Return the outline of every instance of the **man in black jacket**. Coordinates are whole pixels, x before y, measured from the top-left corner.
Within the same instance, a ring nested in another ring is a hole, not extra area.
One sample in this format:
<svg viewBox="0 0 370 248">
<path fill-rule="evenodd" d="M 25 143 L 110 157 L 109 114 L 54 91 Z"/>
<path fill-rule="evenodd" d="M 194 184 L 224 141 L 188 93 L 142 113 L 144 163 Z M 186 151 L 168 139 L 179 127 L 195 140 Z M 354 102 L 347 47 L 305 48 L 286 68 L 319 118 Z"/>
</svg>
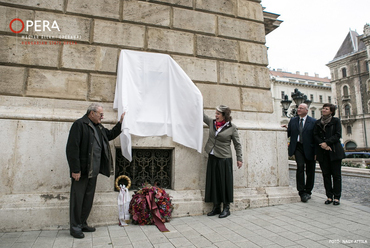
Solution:
<svg viewBox="0 0 370 248">
<path fill-rule="evenodd" d="M 295 155 L 295 159 L 297 164 L 296 179 L 297 188 L 302 202 L 307 202 L 311 198 L 312 190 L 314 185 L 315 173 L 315 151 L 313 131 L 315 124 L 316 119 L 313 118 L 307 115 L 308 111 L 308 105 L 303 103 L 298 106 L 297 112 L 298 116 L 291 119 L 288 125 L 288 137 L 290 137 L 290 142 L 288 152 L 289 156 Z M 306 179 L 305 176 L 305 166 L 306 168 Z"/>
<path fill-rule="evenodd" d="M 76 238 L 84 238 L 83 232 L 94 232 L 95 228 L 87 225 L 87 219 L 92 208 L 98 174 L 100 173 L 108 177 L 113 174 L 113 162 L 109 144 L 109 141 L 117 137 L 121 132 L 121 126 L 125 113 L 122 114 L 119 122 L 110 130 L 104 128 L 100 121 L 103 119 L 103 107 L 99 104 L 94 103 L 89 106 L 85 115 L 81 118 L 75 121 L 71 127 L 67 143 L 66 152 L 68 162 L 70 169 L 71 182 L 70 201 L 70 234 Z"/>
</svg>

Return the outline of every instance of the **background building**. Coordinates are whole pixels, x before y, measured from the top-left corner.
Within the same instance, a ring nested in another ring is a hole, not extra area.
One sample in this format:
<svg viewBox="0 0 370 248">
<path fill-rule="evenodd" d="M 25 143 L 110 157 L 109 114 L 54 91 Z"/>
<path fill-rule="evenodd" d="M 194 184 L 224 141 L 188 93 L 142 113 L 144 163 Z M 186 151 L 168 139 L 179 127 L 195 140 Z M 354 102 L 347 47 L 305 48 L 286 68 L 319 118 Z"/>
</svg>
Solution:
<svg viewBox="0 0 370 248">
<path fill-rule="evenodd" d="M 291 93 L 297 88 L 301 92 L 306 95 L 308 99 L 312 101 L 311 106 L 310 104 L 308 115 L 314 118 L 320 118 L 321 114 L 321 109 L 324 103 L 333 103 L 330 79 L 326 78 L 320 78 L 318 74 L 315 74 L 315 76 L 309 76 L 308 73 L 301 74 L 297 71 L 296 73 L 285 72 L 280 69 L 275 70 L 270 70 L 271 86 L 274 102 L 274 111 L 276 118 L 280 124 L 286 124 L 289 122 L 289 118 L 285 116 L 283 110 L 282 106 L 280 102 L 284 97 L 284 95 L 288 95 L 289 99 L 293 101 L 288 111 L 288 115 L 290 113 L 291 109 L 295 107 L 294 102 L 291 97 Z"/>
<path fill-rule="evenodd" d="M 156 0 L 149 1 L 131 0 L 49 0 L 27 1 L 2 0 L 0 4 L 0 75 L 0 122 L 1 128 L 0 151 L 0 231 L 36 229 L 68 228 L 68 213 L 70 181 L 65 152 L 66 141 L 70 127 L 74 121 L 84 115 L 89 104 L 96 101 L 103 104 L 105 117 L 103 123 L 108 127 L 117 121 L 117 114 L 113 109 L 113 103 L 119 51 L 125 49 L 169 54 L 184 70 L 202 92 L 205 112 L 212 116 L 218 104 L 227 104 L 232 110 L 233 122 L 238 126 L 243 147 L 244 164 L 240 170 L 235 168 L 234 181 L 235 191 L 233 209 L 241 209 L 285 203 L 298 200 L 297 194 L 289 186 L 288 156 L 286 149 L 286 132 L 281 128 L 274 115 L 270 85 L 265 35 L 278 26 L 277 15 L 269 14 L 265 16 L 259 0 Z M 165 163 L 167 184 L 175 205 L 174 216 L 199 215 L 208 211 L 213 206 L 203 201 L 207 155 L 173 142 L 170 137 L 132 137 L 134 160 L 147 152 L 161 154 L 161 161 Z M 99 175 L 94 205 L 89 221 L 91 225 L 117 224 L 117 194 L 114 190 L 115 177 L 107 178 Z M 128 172 L 132 165 L 119 158 L 120 144 L 117 138 L 111 145 L 115 162 L 115 176 Z M 149 171 L 150 162 L 139 164 Z M 207 139 L 208 129 L 204 127 L 204 144 Z M 152 161 L 156 156 L 149 156 Z"/>
<path fill-rule="evenodd" d="M 342 125 L 342 136 L 344 145 L 347 150 L 357 148 L 361 149 L 365 148 L 369 148 L 370 142 L 370 84 L 369 71 L 370 49 L 370 27 L 368 23 L 364 28 L 364 34 L 360 35 L 355 31 L 350 30 L 334 58 L 327 65 L 330 69 L 335 103 L 338 105 L 338 113 L 341 119 Z"/>
</svg>

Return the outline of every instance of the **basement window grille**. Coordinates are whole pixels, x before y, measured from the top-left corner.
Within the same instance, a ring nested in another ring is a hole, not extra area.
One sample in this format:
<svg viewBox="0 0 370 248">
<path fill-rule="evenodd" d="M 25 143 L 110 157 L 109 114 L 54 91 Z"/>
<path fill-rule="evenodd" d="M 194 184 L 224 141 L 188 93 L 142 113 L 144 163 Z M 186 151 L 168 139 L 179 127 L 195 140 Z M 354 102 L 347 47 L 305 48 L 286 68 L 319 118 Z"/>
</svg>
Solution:
<svg viewBox="0 0 370 248">
<path fill-rule="evenodd" d="M 141 187 L 144 183 L 148 183 L 152 185 L 156 185 L 162 188 L 169 189 L 171 188 L 171 179 L 172 157 L 172 149 L 132 149 L 132 161 L 130 162 L 122 156 L 121 149 L 117 147 L 116 154 L 116 168 L 115 179 L 121 175 L 125 175 L 129 177 L 131 181 L 131 189 L 135 190 Z M 122 182 L 124 184 L 128 182 Z"/>
</svg>

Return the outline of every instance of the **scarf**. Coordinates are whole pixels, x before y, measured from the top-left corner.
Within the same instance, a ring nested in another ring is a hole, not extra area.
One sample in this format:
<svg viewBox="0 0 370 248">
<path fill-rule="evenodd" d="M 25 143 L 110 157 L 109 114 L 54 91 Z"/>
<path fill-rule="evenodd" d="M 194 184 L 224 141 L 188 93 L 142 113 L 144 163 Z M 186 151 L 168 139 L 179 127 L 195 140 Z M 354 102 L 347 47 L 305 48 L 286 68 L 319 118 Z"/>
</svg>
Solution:
<svg viewBox="0 0 370 248">
<path fill-rule="evenodd" d="M 321 119 L 321 123 L 323 126 L 324 132 L 325 130 L 325 128 L 328 123 L 330 123 L 331 119 L 332 119 L 332 115 L 328 115 L 326 116 L 322 116 Z"/>
<path fill-rule="evenodd" d="M 217 122 L 215 122 L 216 130 L 217 130 L 224 125 L 225 125 L 226 121 L 224 120 L 220 122 L 215 121 Z"/>
</svg>

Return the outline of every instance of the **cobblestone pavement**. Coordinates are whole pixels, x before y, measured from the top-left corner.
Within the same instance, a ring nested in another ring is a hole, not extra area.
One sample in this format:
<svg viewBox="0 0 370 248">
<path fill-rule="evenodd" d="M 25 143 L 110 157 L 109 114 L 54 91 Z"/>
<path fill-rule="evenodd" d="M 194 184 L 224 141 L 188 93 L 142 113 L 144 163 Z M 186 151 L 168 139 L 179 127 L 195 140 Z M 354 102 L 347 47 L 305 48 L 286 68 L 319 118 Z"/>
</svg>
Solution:
<svg viewBox="0 0 370 248">
<path fill-rule="evenodd" d="M 370 207 L 370 178 L 357 177 L 349 176 L 342 176 L 342 194 L 341 199 L 369 207 Z M 313 193 L 319 193 L 325 195 L 325 191 L 323 183 L 322 174 L 316 171 L 315 178 L 315 183 Z M 290 170 L 290 185 L 294 188 L 296 188 L 296 180 L 295 178 L 296 170 Z"/>
</svg>

